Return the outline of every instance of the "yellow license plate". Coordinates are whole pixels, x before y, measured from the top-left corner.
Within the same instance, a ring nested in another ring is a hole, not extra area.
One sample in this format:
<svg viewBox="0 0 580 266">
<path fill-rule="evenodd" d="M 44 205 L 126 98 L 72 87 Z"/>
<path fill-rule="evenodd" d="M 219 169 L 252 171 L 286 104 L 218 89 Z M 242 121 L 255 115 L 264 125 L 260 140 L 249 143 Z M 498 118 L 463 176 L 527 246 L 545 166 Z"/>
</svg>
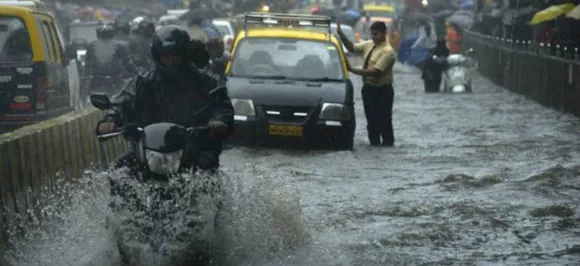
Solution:
<svg viewBox="0 0 580 266">
<path fill-rule="evenodd" d="M 299 126 L 276 125 L 269 125 L 269 133 L 270 135 L 283 136 L 298 136 L 298 137 L 303 135 L 303 127 Z"/>
</svg>

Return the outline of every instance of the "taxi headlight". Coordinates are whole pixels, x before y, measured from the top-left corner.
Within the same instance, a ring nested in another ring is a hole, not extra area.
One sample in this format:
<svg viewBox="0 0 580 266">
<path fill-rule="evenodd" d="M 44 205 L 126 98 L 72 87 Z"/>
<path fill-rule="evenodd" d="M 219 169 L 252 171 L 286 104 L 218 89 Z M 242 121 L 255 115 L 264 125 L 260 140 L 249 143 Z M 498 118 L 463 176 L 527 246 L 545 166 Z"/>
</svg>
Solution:
<svg viewBox="0 0 580 266">
<path fill-rule="evenodd" d="M 179 150 L 171 153 L 162 153 L 150 150 L 146 150 L 145 152 L 147 163 L 149 170 L 156 174 L 163 175 L 167 175 L 177 173 L 180 167 L 183 153 L 183 150 Z"/>
<path fill-rule="evenodd" d="M 319 118 L 319 119 L 324 120 L 351 120 L 351 113 L 349 109 L 346 105 L 342 104 L 334 103 L 324 103 L 322 106 L 321 112 Z"/>
<path fill-rule="evenodd" d="M 232 104 L 234 109 L 234 115 L 239 116 L 247 116 L 245 117 L 251 116 L 255 116 L 255 111 L 253 101 L 249 99 L 231 99 Z"/>
</svg>

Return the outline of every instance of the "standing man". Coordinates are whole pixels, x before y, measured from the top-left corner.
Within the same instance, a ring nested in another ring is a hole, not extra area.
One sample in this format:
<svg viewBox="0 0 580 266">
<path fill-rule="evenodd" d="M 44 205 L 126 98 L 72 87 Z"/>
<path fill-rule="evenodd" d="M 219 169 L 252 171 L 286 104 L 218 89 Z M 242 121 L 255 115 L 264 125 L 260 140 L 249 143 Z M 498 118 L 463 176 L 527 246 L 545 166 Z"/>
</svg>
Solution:
<svg viewBox="0 0 580 266">
<path fill-rule="evenodd" d="M 337 21 L 337 31 L 345 47 L 352 53 L 358 52 L 362 52 L 365 60 L 362 69 L 355 69 L 347 62 L 348 71 L 362 76 L 363 80 L 362 94 L 365 113 L 367 121 L 367 128 L 370 145 L 377 146 L 381 145 L 391 147 L 394 145 L 394 137 L 392 121 L 392 110 L 394 97 L 393 80 L 393 68 L 395 61 L 395 52 L 388 43 L 387 38 L 387 25 L 383 22 L 376 21 L 370 26 L 371 40 L 364 42 L 355 44 L 351 43 L 341 29 L 340 21 Z"/>
</svg>

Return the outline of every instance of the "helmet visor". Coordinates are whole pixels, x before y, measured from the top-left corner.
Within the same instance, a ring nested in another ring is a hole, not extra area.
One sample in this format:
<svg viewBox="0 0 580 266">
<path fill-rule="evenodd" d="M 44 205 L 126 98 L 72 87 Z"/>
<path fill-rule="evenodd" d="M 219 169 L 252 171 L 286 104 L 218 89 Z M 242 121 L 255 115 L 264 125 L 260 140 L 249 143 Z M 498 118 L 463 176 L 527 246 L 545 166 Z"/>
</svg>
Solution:
<svg viewBox="0 0 580 266">
<path fill-rule="evenodd" d="M 177 66 L 181 64 L 183 59 L 181 55 L 180 54 L 175 52 L 176 51 L 170 51 L 172 52 L 166 51 L 168 52 L 162 52 L 160 55 L 160 61 L 163 65 L 170 66 Z"/>
</svg>

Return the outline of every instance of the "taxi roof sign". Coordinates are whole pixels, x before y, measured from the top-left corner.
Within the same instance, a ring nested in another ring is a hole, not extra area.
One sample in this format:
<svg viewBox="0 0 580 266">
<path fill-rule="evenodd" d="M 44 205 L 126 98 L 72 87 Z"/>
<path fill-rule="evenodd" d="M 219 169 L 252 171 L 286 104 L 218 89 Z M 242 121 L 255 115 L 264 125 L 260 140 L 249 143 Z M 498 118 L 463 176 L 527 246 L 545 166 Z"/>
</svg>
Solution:
<svg viewBox="0 0 580 266">
<path fill-rule="evenodd" d="M 248 24 L 266 25 L 293 26 L 302 27 L 312 27 L 325 28 L 331 37 L 331 20 L 329 16 L 311 15 L 290 14 L 278 13 L 246 12 L 244 18 L 244 29 L 247 31 Z"/>
<path fill-rule="evenodd" d="M 1 1 L 0 2 L 0 6 L 16 6 L 29 8 L 34 10 L 44 8 L 44 4 L 42 1 L 32 0 L 23 0 L 25 1 L 19 0 L 11 0 L 3 1 L 5 0 Z"/>
</svg>

